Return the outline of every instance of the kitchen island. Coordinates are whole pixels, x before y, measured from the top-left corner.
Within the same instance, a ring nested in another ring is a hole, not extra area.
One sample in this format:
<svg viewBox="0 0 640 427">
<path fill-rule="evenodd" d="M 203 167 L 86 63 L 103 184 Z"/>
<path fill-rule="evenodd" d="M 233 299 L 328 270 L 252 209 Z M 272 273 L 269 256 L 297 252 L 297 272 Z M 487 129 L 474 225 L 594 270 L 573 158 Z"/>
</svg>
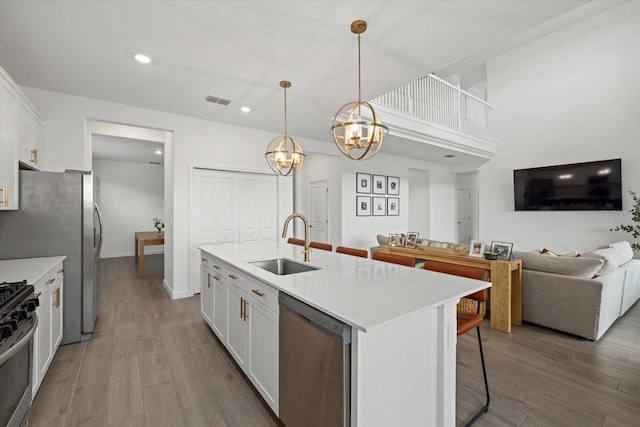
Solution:
<svg viewBox="0 0 640 427">
<path fill-rule="evenodd" d="M 232 266 L 247 275 L 248 279 L 264 283 L 334 317 L 352 327 L 351 370 L 351 425 L 372 427 L 393 425 L 412 426 L 455 426 L 456 344 L 456 305 L 461 297 L 490 286 L 490 283 L 314 249 L 309 265 L 319 268 L 313 271 L 279 276 L 255 266 L 250 262 L 279 258 L 303 262 L 302 247 L 283 243 L 270 242 L 199 246 L 204 255 L 208 254 Z"/>
</svg>

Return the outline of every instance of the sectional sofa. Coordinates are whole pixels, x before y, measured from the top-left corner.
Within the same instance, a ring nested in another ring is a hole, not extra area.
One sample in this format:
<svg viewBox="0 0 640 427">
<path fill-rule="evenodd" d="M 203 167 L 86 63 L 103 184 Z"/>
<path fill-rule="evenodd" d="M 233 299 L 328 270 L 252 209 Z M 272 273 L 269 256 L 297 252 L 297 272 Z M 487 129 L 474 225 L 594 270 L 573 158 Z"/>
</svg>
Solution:
<svg viewBox="0 0 640 427">
<path fill-rule="evenodd" d="M 559 256 L 552 254 L 542 254 L 538 251 L 526 252 L 514 251 L 514 256 L 523 260 L 522 291 L 522 305 L 523 320 L 529 322 L 562 331 L 592 340 L 599 340 L 610 326 L 630 308 L 640 297 L 640 259 L 635 259 L 629 243 L 625 241 L 611 244 L 577 256 Z"/>
</svg>

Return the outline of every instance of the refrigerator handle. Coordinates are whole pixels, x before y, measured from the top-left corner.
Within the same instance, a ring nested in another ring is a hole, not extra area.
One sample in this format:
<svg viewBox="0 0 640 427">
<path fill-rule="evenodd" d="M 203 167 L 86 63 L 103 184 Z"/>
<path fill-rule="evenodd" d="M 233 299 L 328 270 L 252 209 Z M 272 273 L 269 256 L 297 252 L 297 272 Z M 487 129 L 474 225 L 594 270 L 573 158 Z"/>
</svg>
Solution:
<svg viewBox="0 0 640 427">
<path fill-rule="evenodd" d="M 101 217 L 101 213 L 99 207 L 96 202 L 96 204 L 94 204 L 95 213 L 96 212 L 99 225 L 99 239 L 95 252 L 95 258 L 98 258 L 100 253 L 103 241 L 103 226 Z"/>
</svg>

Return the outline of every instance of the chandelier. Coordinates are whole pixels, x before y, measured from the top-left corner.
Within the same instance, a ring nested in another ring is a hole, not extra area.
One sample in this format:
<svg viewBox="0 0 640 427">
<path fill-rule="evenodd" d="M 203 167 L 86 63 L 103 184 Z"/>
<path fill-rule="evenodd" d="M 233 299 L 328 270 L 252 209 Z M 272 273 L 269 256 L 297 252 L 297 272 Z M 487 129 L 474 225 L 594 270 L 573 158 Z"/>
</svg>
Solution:
<svg viewBox="0 0 640 427">
<path fill-rule="evenodd" d="M 367 23 L 362 20 L 357 20 L 351 23 L 351 32 L 358 35 L 358 101 L 343 105 L 334 116 L 331 128 L 331 132 L 334 142 L 344 155 L 354 160 L 365 160 L 371 158 L 380 150 L 384 136 L 389 130 L 387 126 L 383 125 L 379 117 L 370 103 L 361 101 L 361 72 L 360 49 L 360 35 L 366 31 Z M 344 121 L 340 120 L 346 117 Z"/>
<path fill-rule="evenodd" d="M 265 156 L 269 166 L 277 175 L 286 176 L 294 174 L 299 171 L 303 163 L 305 155 L 297 142 L 291 137 L 287 135 L 287 114 L 286 89 L 292 86 L 290 81 L 281 81 L 280 85 L 284 90 L 284 135 L 274 138 L 269 144 Z"/>
</svg>

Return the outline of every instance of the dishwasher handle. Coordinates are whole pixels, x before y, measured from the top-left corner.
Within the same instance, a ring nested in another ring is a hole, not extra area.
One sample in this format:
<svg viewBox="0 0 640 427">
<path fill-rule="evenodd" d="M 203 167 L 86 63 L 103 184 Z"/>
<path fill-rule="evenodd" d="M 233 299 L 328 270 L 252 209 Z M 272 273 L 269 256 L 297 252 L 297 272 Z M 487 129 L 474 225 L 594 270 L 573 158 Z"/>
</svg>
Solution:
<svg viewBox="0 0 640 427">
<path fill-rule="evenodd" d="M 297 317 L 336 341 L 342 344 L 351 344 L 351 326 L 348 325 L 341 321 L 280 291 L 278 299 L 281 307 L 288 310 Z"/>
</svg>

